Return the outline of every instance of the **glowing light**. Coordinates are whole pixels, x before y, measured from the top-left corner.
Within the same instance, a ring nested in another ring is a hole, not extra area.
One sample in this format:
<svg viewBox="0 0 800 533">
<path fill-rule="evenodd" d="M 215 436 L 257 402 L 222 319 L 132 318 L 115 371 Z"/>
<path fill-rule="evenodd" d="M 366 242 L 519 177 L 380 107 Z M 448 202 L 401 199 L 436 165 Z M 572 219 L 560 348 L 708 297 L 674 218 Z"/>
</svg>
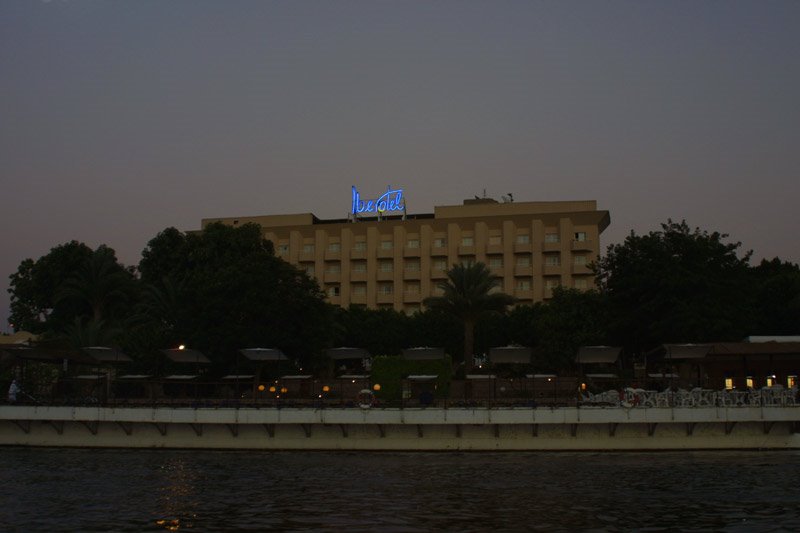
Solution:
<svg viewBox="0 0 800 533">
<path fill-rule="evenodd" d="M 276 387 L 274 386 L 270 386 L 269 388 L 269 392 L 273 393 L 276 392 Z"/>
<path fill-rule="evenodd" d="M 328 385 L 324 385 L 322 388 L 323 393 L 324 392 L 328 392 L 330 391 L 330 387 Z"/>
<path fill-rule="evenodd" d="M 386 192 L 376 199 L 362 200 L 355 186 L 352 186 L 352 205 L 351 214 L 370 213 L 398 212 L 404 210 L 405 204 L 403 198 L 403 189 L 397 189 L 393 190 L 389 185 Z"/>
<path fill-rule="evenodd" d="M 280 390 L 280 392 L 285 394 L 286 392 L 287 394 L 288 390 L 286 387 L 282 387 Z"/>
<path fill-rule="evenodd" d="M 258 385 L 258 389 L 261 393 L 262 392 L 265 390 L 265 386 L 263 384 L 259 384 L 261 385 Z"/>
<path fill-rule="evenodd" d="M 182 344 L 178 346 L 178 350 L 185 350 L 185 345 Z"/>
<path fill-rule="evenodd" d="M 376 392 L 381 390 L 381 385 L 377 383 L 372 386 L 373 390 L 376 391 Z"/>
</svg>

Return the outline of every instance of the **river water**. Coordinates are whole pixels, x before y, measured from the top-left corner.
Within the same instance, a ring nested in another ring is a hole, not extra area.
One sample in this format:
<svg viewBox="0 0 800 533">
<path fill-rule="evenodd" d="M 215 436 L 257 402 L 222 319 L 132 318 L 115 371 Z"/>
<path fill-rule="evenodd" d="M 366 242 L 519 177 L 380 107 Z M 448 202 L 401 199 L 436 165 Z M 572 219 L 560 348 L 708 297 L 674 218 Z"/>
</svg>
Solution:
<svg viewBox="0 0 800 533">
<path fill-rule="evenodd" d="M 800 452 L 560 453 L 374 453 L 50 449 L 0 448 L 0 531 L 204 531 L 235 530 L 411 532 L 437 530 L 462 531 L 588 530 L 605 531 L 800 531 Z"/>
</svg>

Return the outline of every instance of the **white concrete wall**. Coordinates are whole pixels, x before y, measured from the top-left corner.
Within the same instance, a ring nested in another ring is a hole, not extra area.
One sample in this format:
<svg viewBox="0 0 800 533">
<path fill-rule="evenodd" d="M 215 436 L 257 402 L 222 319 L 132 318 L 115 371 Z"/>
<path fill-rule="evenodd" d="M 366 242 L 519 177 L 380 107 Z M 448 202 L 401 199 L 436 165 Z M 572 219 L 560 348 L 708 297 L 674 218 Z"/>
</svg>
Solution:
<svg viewBox="0 0 800 533">
<path fill-rule="evenodd" d="M 430 450 L 581 450 L 800 448 L 800 407 L 632 409 L 617 408 L 399 409 L 222 409 L 1 406 L 0 411 L 0 445 L 103 447 L 258 449 Z"/>
</svg>

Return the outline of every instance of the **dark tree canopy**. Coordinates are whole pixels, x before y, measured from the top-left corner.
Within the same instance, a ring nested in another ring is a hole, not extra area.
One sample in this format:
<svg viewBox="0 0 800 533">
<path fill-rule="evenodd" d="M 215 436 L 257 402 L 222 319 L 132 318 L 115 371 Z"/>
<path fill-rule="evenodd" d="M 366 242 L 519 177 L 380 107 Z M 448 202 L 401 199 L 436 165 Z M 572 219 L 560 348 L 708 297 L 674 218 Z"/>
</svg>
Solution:
<svg viewBox="0 0 800 533">
<path fill-rule="evenodd" d="M 669 221 L 659 230 L 642 236 L 631 233 L 622 244 L 609 246 L 606 255 L 595 265 L 598 282 L 608 300 L 611 322 L 610 327 L 615 341 L 637 351 L 665 342 L 699 342 L 719 340 L 736 340 L 744 336 L 751 321 L 750 314 L 752 295 L 748 281 L 749 252 L 742 257 L 736 254 L 741 243 L 725 243 L 727 235 L 692 229 L 685 222 L 677 223 Z"/>
<path fill-rule="evenodd" d="M 148 243 L 139 266 L 142 280 L 148 284 L 148 294 L 144 302 L 162 329 L 165 341 L 180 342 L 206 351 L 213 360 L 221 364 L 233 358 L 238 349 L 246 347 L 276 347 L 306 364 L 329 343 L 331 311 L 315 281 L 302 272 L 274 255 L 272 243 L 263 239 L 258 225 L 247 224 L 237 228 L 213 223 L 199 233 L 182 234 L 171 228 L 161 233 Z"/>
</svg>

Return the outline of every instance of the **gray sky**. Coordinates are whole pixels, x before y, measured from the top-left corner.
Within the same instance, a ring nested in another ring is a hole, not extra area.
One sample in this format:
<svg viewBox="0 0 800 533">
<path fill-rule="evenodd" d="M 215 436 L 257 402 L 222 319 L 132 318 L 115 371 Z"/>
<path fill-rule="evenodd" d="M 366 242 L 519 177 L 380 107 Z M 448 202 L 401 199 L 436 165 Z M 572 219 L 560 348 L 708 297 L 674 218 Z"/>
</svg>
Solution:
<svg viewBox="0 0 800 533">
<path fill-rule="evenodd" d="M 630 231 L 649 232 L 670 217 L 709 230 L 726 232 L 760 257 L 799 261 L 796 207 L 800 193 L 800 1 L 641 1 L 328 2 L 0 0 L 0 166 L 1 216 L 0 316 L 6 317 L 8 277 L 25 257 L 37 258 L 69 239 L 112 246 L 125 264 L 136 264 L 146 242 L 164 228 L 197 229 L 203 217 L 312 212 L 323 218 L 346 216 L 352 184 L 372 198 L 389 184 L 405 188 L 409 212 L 421 213 L 483 193 L 496 197 L 511 192 L 518 201 L 594 199 L 612 215 L 602 246 L 622 240 Z"/>
</svg>

